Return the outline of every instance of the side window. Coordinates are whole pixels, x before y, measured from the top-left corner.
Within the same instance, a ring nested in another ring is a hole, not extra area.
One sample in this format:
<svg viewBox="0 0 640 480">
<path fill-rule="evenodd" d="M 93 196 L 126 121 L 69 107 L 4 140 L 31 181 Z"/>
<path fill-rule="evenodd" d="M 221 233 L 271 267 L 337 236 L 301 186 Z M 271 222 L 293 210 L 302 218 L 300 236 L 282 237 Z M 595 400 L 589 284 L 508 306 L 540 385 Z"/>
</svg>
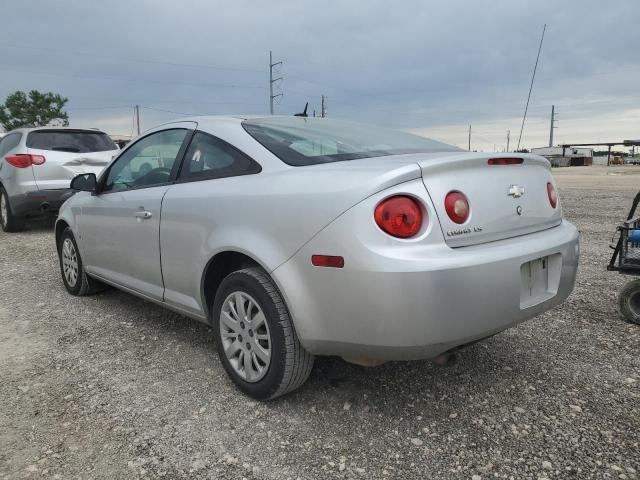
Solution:
<svg viewBox="0 0 640 480">
<path fill-rule="evenodd" d="M 217 138 L 202 132 L 197 132 L 194 136 L 187 151 L 179 179 L 188 180 L 219 178 L 257 173 L 261 170 L 260 165 L 231 145 Z"/>
<path fill-rule="evenodd" d="M 136 142 L 121 155 L 109 170 L 102 191 L 112 191 L 163 184 L 169 182 L 172 170 L 187 132 L 185 129 L 173 129 L 157 132 L 149 135 Z"/>
<path fill-rule="evenodd" d="M 22 135 L 21 133 L 13 133 L 4 137 L 0 143 L 0 157 L 4 156 L 8 152 L 17 146 L 20 142 Z"/>
</svg>

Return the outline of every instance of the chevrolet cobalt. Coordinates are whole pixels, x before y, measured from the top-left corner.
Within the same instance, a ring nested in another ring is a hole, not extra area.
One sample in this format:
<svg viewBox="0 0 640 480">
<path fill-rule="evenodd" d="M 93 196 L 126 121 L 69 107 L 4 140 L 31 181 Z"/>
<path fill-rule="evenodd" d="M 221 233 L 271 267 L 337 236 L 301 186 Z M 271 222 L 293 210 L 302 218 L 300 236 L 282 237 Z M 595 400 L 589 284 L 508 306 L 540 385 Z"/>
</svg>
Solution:
<svg viewBox="0 0 640 480">
<path fill-rule="evenodd" d="M 72 295 L 86 295 L 107 284 L 212 325 L 220 360 L 231 379 L 245 394 L 264 400 L 278 397 L 302 385 L 311 372 L 315 355 L 336 355 L 360 364 L 432 358 L 492 335 L 546 311 L 562 302 L 574 289 L 579 250 L 577 230 L 562 217 L 560 202 L 548 161 L 540 156 L 516 153 L 491 154 L 471 152 L 408 133 L 332 119 L 296 117 L 201 117 L 165 124 L 148 131 L 129 144 L 97 178 L 92 172 L 76 176 L 71 185 L 77 192 L 61 206 L 55 232 L 63 283 Z"/>
</svg>

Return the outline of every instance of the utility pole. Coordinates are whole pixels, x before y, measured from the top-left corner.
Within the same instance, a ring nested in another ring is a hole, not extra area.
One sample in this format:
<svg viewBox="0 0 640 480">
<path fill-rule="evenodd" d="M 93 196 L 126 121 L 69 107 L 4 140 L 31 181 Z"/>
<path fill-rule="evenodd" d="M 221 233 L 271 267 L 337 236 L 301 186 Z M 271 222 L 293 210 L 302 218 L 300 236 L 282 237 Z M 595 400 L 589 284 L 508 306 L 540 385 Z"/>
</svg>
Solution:
<svg viewBox="0 0 640 480">
<path fill-rule="evenodd" d="M 506 152 L 509 152 L 510 136 L 510 130 L 507 130 L 507 138 L 506 136 L 507 141 L 506 148 Z"/>
<path fill-rule="evenodd" d="M 140 133 L 140 122 L 139 109 L 139 105 L 135 105 L 135 113 L 137 129 L 137 134 L 139 137 Z"/>
<path fill-rule="evenodd" d="M 282 61 L 277 62 L 273 64 L 272 52 L 270 49 L 269 56 L 269 60 L 270 82 L 270 114 L 273 115 L 274 113 L 274 99 L 282 95 L 282 93 L 276 94 L 274 95 L 273 89 L 274 83 L 275 83 L 283 79 L 280 77 L 274 78 L 273 74 L 274 72 L 274 67 L 279 66 L 277 65 L 282 65 Z"/>
<path fill-rule="evenodd" d="M 551 115 L 550 128 L 549 147 L 553 147 L 553 142 L 554 128 L 558 128 L 555 125 L 555 109 L 554 111 L 555 106 L 553 105 L 552 104 Z"/>
<path fill-rule="evenodd" d="M 468 151 L 471 151 L 471 125 L 469 125 L 468 138 Z"/>
<path fill-rule="evenodd" d="M 321 118 L 325 118 L 326 116 L 326 104 L 325 102 L 326 98 L 323 94 L 321 97 Z"/>
</svg>

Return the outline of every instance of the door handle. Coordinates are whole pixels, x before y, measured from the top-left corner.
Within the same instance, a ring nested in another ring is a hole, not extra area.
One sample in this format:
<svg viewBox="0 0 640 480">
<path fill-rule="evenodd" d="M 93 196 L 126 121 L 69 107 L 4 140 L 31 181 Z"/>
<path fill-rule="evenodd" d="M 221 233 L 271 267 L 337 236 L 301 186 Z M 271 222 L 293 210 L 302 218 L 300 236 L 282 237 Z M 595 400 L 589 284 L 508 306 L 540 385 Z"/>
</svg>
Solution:
<svg viewBox="0 0 640 480">
<path fill-rule="evenodd" d="M 138 211 L 134 213 L 134 217 L 141 219 L 148 219 L 152 217 L 152 213 L 148 211 Z"/>
</svg>

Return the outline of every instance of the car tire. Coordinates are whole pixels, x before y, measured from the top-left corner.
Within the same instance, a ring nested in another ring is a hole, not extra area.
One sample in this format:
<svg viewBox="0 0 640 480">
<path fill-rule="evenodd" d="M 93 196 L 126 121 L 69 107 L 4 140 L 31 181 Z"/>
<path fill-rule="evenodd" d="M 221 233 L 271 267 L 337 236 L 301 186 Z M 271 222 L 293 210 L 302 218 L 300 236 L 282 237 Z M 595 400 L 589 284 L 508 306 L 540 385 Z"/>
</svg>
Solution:
<svg viewBox="0 0 640 480">
<path fill-rule="evenodd" d="M 60 263 L 60 269 L 64 285 L 68 292 L 75 296 L 84 296 L 92 294 L 103 289 L 104 285 L 88 276 L 84 271 L 82 261 L 77 244 L 71 229 L 67 226 L 61 235 L 58 244 L 58 252 Z"/>
<path fill-rule="evenodd" d="M 640 325 L 640 279 L 626 283 L 619 296 L 619 305 L 622 316 L 628 322 Z"/>
<path fill-rule="evenodd" d="M 8 233 L 21 231 L 24 228 L 25 220 L 15 215 L 12 210 L 6 190 L 0 185 L 0 227 L 3 231 Z"/>
<path fill-rule="evenodd" d="M 212 311 L 212 324 L 219 358 L 228 375 L 242 392 L 258 400 L 271 400 L 297 389 L 307 380 L 313 367 L 314 357 L 304 349 L 300 343 L 285 303 L 279 291 L 267 274 L 261 268 L 247 268 L 232 273 L 223 279 L 216 294 Z"/>
</svg>

